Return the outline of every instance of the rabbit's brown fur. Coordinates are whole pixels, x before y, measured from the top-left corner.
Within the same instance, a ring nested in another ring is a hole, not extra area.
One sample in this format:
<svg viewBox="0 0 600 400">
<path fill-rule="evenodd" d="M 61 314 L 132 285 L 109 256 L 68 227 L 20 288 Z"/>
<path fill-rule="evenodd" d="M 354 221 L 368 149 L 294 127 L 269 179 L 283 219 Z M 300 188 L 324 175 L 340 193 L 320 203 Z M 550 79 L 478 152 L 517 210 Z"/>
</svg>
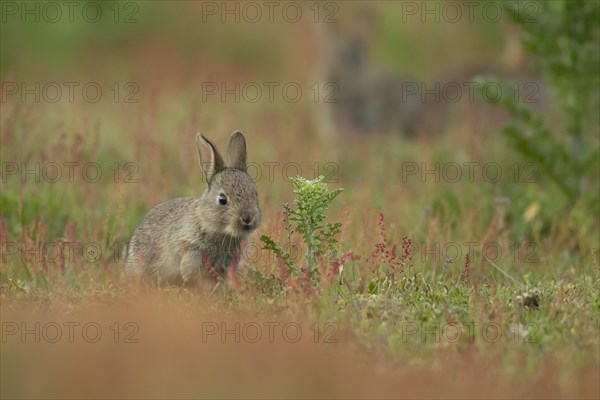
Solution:
<svg viewBox="0 0 600 400">
<path fill-rule="evenodd" d="M 134 232 L 125 255 L 126 270 L 129 276 L 154 279 L 167 283 L 177 284 L 181 283 L 186 284 L 192 283 L 199 277 L 202 270 L 224 277 L 228 268 L 239 261 L 241 242 L 259 226 L 261 217 L 256 186 L 246 171 L 246 145 L 244 137 L 240 132 L 234 132 L 231 136 L 227 150 L 227 165 L 223 160 L 214 145 L 198 133 L 196 142 L 201 165 L 208 184 L 204 193 L 199 197 L 176 198 L 162 203 L 151 209 Z M 219 202 L 224 195 L 226 199 L 226 205 Z"/>
</svg>

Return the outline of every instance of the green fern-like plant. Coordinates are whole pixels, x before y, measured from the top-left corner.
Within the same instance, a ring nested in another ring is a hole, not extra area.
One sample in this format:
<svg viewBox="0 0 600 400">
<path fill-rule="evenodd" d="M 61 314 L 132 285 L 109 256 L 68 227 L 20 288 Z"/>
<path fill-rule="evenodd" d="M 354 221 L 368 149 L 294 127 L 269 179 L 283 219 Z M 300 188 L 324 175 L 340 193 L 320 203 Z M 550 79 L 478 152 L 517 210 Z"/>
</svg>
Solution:
<svg viewBox="0 0 600 400">
<path fill-rule="evenodd" d="M 337 253 L 336 246 L 337 242 L 336 235 L 341 232 L 341 222 L 325 223 L 326 212 L 331 202 L 342 192 L 341 188 L 329 191 L 322 175 L 312 181 L 298 176 L 291 179 L 294 189 L 295 199 L 292 207 L 284 203 L 284 220 L 289 242 L 287 249 L 268 235 L 262 235 L 260 239 L 264 244 L 263 249 L 272 251 L 287 267 L 291 273 L 298 275 L 301 271 L 292 255 L 293 248 L 292 235 L 297 232 L 302 238 L 306 252 L 306 262 L 314 284 L 318 281 L 319 275 L 316 258 L 318 254 L 334 258 Z"/>
</svg>

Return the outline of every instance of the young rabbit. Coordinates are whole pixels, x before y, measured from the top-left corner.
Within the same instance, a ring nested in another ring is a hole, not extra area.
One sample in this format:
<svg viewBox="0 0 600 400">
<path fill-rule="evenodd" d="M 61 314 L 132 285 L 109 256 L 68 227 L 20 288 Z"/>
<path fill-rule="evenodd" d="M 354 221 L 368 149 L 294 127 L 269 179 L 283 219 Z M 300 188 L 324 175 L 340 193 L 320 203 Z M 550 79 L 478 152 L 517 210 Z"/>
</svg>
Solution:
<svg viewBox="0 0 600 400">
<path fill-rule="evenodd" d="M 226 153 L 227 165 L 213 144 L 202 135 L 197 133 L 196 141 L 199 158 L 208 186 L 200 197 L 175 198 L 162 203 L 151 209 L 134 232 L 125 255 L 125 270 L 130 276 L 148 278 L 171 284 L 191 284 L 198 278 L 201 270 L 225 277 L 228 266 L 235 266 L 240 259 L 240 243 L 260 225 L 261 215 L 256 187 L 253 181 L 247 173 L 246 162 L 246 141 L 241 132 L 234 132 L 230 137 Z"/>
</svg>

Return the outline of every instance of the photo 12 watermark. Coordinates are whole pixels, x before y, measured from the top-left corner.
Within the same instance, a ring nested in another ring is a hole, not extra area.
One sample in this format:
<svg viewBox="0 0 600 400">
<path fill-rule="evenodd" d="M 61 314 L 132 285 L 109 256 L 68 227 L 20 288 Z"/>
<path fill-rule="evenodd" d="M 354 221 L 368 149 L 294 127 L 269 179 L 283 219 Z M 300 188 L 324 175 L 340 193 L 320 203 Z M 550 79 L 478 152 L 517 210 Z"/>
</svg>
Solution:
<svg viewBox="0 0 600 400">
<path fill-rule="evenodd" d="M 402 97 L 401 102 L 406 103 L 413 101 L 420 103 L 444 103 L 451 104 L 461 102 L 473 103 L 484 100 L 491 103 L 497 103 L 506 96 L 512 103 L 539 104 L 542 90 L 538 81 L 498 81 L 490 79 L 485 81 L 474 79 L 457 80 L 442 82 L 407 81 L 402 83 L 401 90 Z"/>
<path fill-rule="evenodd" d="M 282 102 L 295 104 L 305 99 L 314 103 L 336 103 L 339 101 L 337 97 L 339 88 L 335 83 L 329 82 L 312 82 L 302 83 L 291 81 L 263 81 L 259 82 L 253 81 L 248 82 L 226 81 L 210 81 L 201 83 L 200 90 L 202 103 L 212 102 L 225 103 L 273 103 Z"/>
<path fill-rule="evenodd" d="M 139 183 L 138 175 L 139 167 L 137 163 L 127 161 L 125 162 L 116 162 L 109 164 L 104 164 L 91 161 L 85 162 L 73 161 L 53 162 L 55 161 L 43 162 L 21 162 L 7 161 L 0 163 L 0 178 L 2 183 L 17 181 L 23 184 L 30 183 L 68 183 L 70 184 L 83 182 L 88 183 L 95 183 L 100 182 L 103 178 L 111 180 L 115 183 Z"/>
<path fill-rule="evenodd" d="M 335 322 L 314 323 L 308 326 L 308 327 L 296 322 L 264 321 L 260 322 L 202 322 L 201 327 L 201 343 L 255 343 L 263 341 L 269 343 L 299 343 L 305 336 L 314 343 L 334 344 L 339 343 L 338 332 L 338 326 Z"/>
<path fill-rule="evenodd" d="M 139 2 L 125 1 L 30 1 L 1 1 L 0 5 L 1 23 L 11 23 L 15 22 L 24 23 L 86 23 L 95 24 L 107 21 L 117 24 L 132 24 L 140 22 L 140 9 Z"/>
<path fill-rule="evenodd" d="M 399 327 L 400 335 L 402 343 L 418 342 L 419 343 L 472 343 L 478 340 L 489 343 L 495 343 L 502 340 L 517 343 L 538 343 L 537 333 L 539 329 L 536 324 L 530 323 L 524 325 L 519 323 L 506 327 L 494 322 L 489 322 L 483 323 L 472 321 L 467 322 L 430 323 L 412 322 L 402 322 Z"/>
<path fill-rule="evenodd" d="M 483 21 L 487 23 L 498 23 L 508 16 L 515 22 L 517 12 L 525 23 L 535 23 L 539 21 L 539 16 L 541 12 L 539 5 L 534 1 L 441 1 L 400 1 L 400 21 L 403 23 L 418 21 L 422 23 L 457 23 Z M 510 9 L 506 8 L 510 5 Z"/>
<path fill-rule="evenodd" d="M 103 100 L 124 104 L 139 103 L 139 96 L 140 86 L 135 82 L 105 82 L 103 83 L 91 81 L 82 82 L 76 81 L 51 81 L 47 82 L 35 81 L 28 82 L 22 81 L 6 81 L 2 82 L 0 99 L 3 104 L 8 102 L 31 103 L 57 103 L 62 102 L 73 103 L 77 102 L 92 103 L 97 103 Z"/>
<path fill-rule="evenodd" d="M 338 23 L 339 3 L 328 1 L 324 2 L 312 1 L 234 1 L 202 1 L 201 6 L 201 23 L 208 23 L 212 22 L 227 23 L 274 23 L 279 22 L 295 24 L 304 21 L 316 23 Z"/>
<path fill-rule="evenodd" d="M 462 182 L 466 182 L 471 183 L 476 182 L 495 183 L 505 178 L 514 183 L 536 184 L 541 182 L 541 173 L 539 164 L 532 162 L 515 162 L 509 165 L 502 165 L 501 163 L 493 161 L 485 162 L 471 161 L 457 162 L 435 162 L 431 163 L 406 161 L 401 163 L 401 182 L 438 183 L 452 184 Z"/>
<path fill-rule="evenodd" d="M 109 324 L 92 321 L 81 322 L 75 321 L 64 321 L 60 322 L 52 321 L 43 322 L 21 321 L 1 321 L 0 340 L 1 344 L 20 343 L 42 343 L 46 344 L 63 343 L 82 343 L 93 344 L 101 342 L 107 342 L 127 344 L 139 344 L 139 327 L 137 323 L 129 321 L 123 322 L 116 321 Z"/>
</svg>

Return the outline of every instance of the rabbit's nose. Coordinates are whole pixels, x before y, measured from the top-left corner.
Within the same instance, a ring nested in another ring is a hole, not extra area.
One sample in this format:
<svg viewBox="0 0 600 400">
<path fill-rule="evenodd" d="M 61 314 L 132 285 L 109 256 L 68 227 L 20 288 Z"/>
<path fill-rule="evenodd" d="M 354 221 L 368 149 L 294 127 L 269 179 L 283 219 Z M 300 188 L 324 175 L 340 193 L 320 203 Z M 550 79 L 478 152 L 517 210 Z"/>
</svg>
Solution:
<svg viewBox="0 0 600 400">
<path fill-rule="evenodd" d="M 248 213 L 245 213 L 241 215 L 241 221 L 242 221 L 244 225 L 251 225 L 253 221 L 253 217 Z"/>
</svg>

